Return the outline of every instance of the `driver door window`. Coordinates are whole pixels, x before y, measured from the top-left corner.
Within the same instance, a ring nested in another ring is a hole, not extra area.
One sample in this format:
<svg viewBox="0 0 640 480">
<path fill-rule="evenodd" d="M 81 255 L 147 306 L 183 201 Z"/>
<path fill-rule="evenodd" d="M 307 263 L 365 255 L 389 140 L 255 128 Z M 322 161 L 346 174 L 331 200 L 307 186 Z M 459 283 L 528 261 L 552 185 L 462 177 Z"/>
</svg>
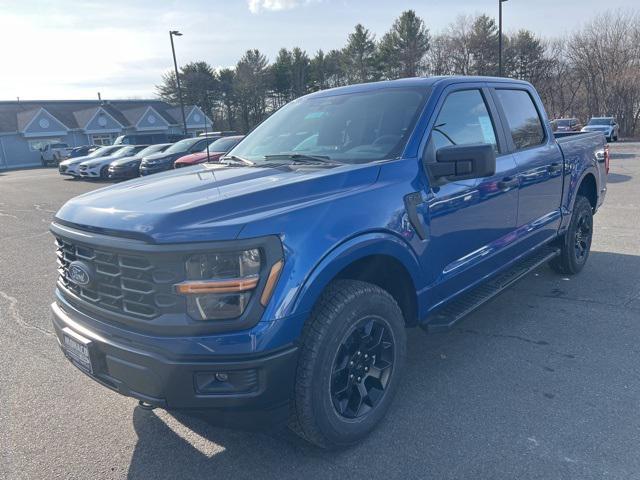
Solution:
<svg viewBox="0 0 640 480">
<path fill-rule="evenodd" d="M 498 150 L 495 129 L 484 99 L 479 89 L 452 92 L 446 99 L 434 125 L 431 138 L 435 150 L 447 146 L 473 144 L 492 144 L 497 154 Z"/>
</svg>

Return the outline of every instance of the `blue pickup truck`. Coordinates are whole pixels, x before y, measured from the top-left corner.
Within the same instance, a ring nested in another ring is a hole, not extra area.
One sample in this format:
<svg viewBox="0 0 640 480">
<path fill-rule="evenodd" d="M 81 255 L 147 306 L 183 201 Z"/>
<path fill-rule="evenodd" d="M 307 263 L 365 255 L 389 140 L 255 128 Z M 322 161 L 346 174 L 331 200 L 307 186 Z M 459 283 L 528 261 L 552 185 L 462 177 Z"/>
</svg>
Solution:
<svg viewBox="0 0 640 480">
<path fill-rule="evenodd" d="M 226 422 L 260 413 L 275 421 L 284 421 L 304 439 L 327 449 L 357 443 L 382 420 L 398 388 L 404 365 L 408 327 L 418 326 L 430 332 L 446 331 L 468 313 L 546 261 L 562 275 L 579 273 L 588 258 L 593 230 L 593 216 L 605 197 L 608 152 L 603 133 L 579 133 L 554 136 L 536 90 L 526 82 L 486 77 L 439 77 L 361 84 L 314 93 L 290 102 L 256 128 L 218 164 L 203 164 L 99 189 L 70 200 L 57 213 L 50 228 L 56 240 L 59 271 L 52 319 L 62 349 L 72 363 L 103 386 L 139 400 L 141 407 L 206 412 Z"/>
</svg>

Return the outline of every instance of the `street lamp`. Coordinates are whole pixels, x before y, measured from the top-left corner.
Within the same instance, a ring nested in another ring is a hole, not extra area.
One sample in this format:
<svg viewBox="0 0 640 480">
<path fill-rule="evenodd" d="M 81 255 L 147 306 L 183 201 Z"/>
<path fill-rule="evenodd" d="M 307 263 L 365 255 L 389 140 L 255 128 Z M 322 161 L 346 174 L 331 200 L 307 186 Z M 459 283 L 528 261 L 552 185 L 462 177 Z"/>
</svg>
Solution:
<svg viewBox="0 0 640 480">
<path fill-rule="evenodd" d="M 509 0 L 498 0 L 499 6 L 499 67 L 498 76 L 501 77 L 503 76 L 502 53 L 502 45 L 503 41 L 502 30 L 502 4 Z"/>
<path fill-rule="evenodd" d="M 176 36 L 182 36 L 182 33 L 176 30 L 171 30 L 173 31 L 169 31 L 172 51 L 175 72 L 178 91 L 179 100 L 181 109 L 183 123 L 184 135 L 187 136 L 187 129 L 185 113 L 184 104 L 182 94 L 178 69 L 177 64 L 175 51 L 173 37 Z"/>
</svg>

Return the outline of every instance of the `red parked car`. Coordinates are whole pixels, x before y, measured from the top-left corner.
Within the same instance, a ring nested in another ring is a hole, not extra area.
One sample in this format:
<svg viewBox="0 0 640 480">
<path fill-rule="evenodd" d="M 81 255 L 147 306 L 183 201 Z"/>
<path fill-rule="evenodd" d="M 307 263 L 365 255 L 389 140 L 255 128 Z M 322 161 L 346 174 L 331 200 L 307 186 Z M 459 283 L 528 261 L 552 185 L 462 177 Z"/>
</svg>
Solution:
<svg viewBox="0 0 640 480">
<path fill-rule="evenodd" d="M 201 152 L 199 152 L 183 156 L 175 161 L 174 166 L 176 168 L 184 167 L 206 162 L 207 162 L 208 157 L 210 161 L 217 161 L 224 155 L 237 145 L 245 136 L 235 136 L 223 137 L 216 140 L 209 144 L 208 149 L 208 154 L 206 149 Z"/>
</svg>

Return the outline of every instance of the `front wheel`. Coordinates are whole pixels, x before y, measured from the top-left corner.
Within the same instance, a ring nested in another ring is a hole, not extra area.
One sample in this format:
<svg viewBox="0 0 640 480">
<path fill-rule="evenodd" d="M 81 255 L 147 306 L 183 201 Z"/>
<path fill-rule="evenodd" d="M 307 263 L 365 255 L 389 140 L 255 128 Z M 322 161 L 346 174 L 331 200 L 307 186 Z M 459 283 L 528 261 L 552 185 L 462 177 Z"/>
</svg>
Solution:
<svg viewBox="0 0 640 480">
<path fill-rule="evenodd" d="M 102 167 L 100 171 L 100 179 L 104 180 L 108 179 L 108 165 L 103 167 Z"/>
<path fill-rule="evenodd" d="M 570 225 L 567 231 L 561 239 L 561 254 L 550 262 L 551 267 L 559 273 L 564 274 L 575 274 L 581 271 L 585 264 L 589 256 L 593 233 L 593 211 L 590 201 L 584 196 L 579 194 L 576 199 L 574 206 Z"/>
<path fill-rule="evenodd" d="M 369 434 L 384 417 L 398 388 L 406 352 L 406 336 L 404 319 L 398 304 L 388 292 L 373 284 L 350 280 L 338 280 L 329 285 L 315 307 L 303 331 L 290 419 L 291 429 L 308 441 L 323 448 L 333 448 L 355 444 Z"/>
</svg>

